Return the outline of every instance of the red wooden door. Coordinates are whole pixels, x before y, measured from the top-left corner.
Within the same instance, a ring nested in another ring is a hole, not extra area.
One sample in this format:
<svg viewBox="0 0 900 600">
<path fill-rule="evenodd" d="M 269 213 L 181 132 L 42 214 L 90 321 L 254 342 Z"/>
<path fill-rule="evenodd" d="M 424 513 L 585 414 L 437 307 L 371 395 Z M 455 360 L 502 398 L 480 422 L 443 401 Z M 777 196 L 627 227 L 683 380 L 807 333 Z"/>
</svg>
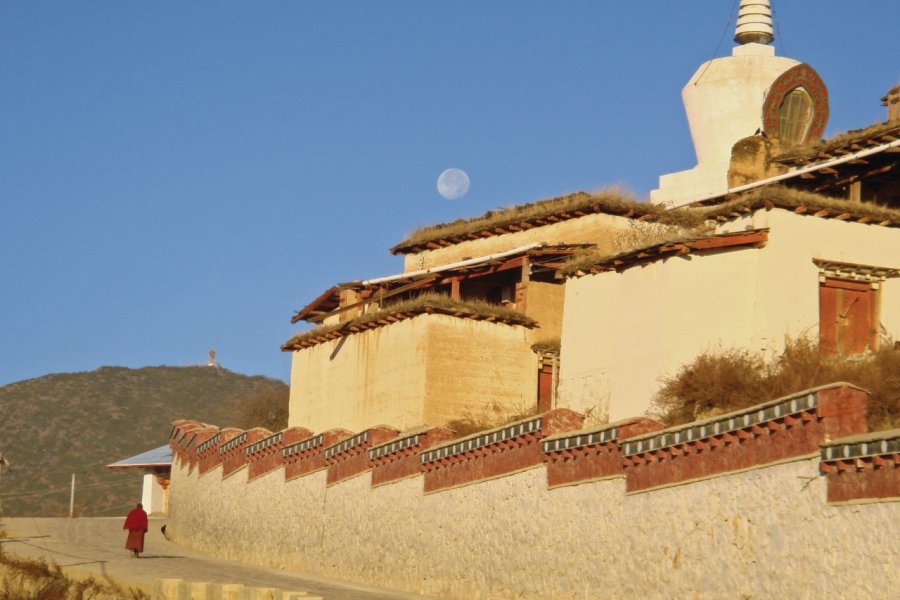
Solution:
<svg viewBox="0 0 900 600">
<path fill-rule="evenodd" d="M 538 412 L 545 412 L 551 410 L 552 406 L 553 384 L 553 374 L 552 365 L 545 364 L 540 367 L 538 374 Z"/>
<path fill-rule="evenodd" d="M 877 337 L 876 300 L 871 284 L 833 279 L 828 279 L 820 285 L 820 347 L 822 351 L 831 354 L 837 353 L 847 355 L 862 353 L 869 349 L 874 349 Z"/>
</svg>

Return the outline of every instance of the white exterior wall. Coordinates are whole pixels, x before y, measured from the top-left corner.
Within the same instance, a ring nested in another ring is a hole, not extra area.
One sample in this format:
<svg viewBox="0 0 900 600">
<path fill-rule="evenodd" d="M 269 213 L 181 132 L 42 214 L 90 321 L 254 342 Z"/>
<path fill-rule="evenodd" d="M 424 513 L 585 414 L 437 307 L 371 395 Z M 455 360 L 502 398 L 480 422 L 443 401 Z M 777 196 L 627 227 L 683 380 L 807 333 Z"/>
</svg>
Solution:
<svg viewBox="0 0 900 600">
<path fill-rule="evenodd" d="M 783 209 L 758 212 L 723 226 L 722 231 L 739 231 L 749 228 L 770 227 L 769 241 L 763 249 L 746 248 L 661 260 L 642 267 L 570 279 L 567 284 L 562 339 L 559 405 L 608 421 L 644 414 L 662 377 L 669 376 L 704 351 L 740 347 L 772 354 L 783 349 L 785 335 L 818 337 L 819 268 L 812 261 L 818 259 L 900 269 L 900 233 L 898 229 L 798 215 Z M 900 340 L 900 279 L 888 279 L 880 292 L 880 320 L 883 333 Z"/>
<path fill-rule="evenodd" d="M 281 469 L 247 483 L 245 471 L 222 480 L 220 467 L 201 477 L 173 465 L 172 508 L 166 531 L 174 541 L 218 557 L 329 577 L 350 577 L 361 582 L 447 598 L 465 599 L 708 598 L 877 598 L 900 588 L 897 541 L 899 502 L 882 502 L 837 506 L 825 503 L 826 483 L 818 474 L 818 459 L 808 458 L 626 496 L 623 477 L 548 489 L 544 467 L 431 494 L 423 494 L 421 475 L 371 489 L 369 473 L 326 487 L 324 470 L 286 482 Z"/>
<path fill-rule="evenodd" d="M 767 324 L 760 334 L 765 337 L 766 348 L 776 350 L 782 349 L 784 334 L 818 336 L 818 296 L 819 270 L 813 259 L 889 268 L 900 269 L 900 228 L 894 228 L 799 215 L 785 210 L 776 209 L 769 211 L 762 210 L 723 226 L 720 231 L 736 231 L 748 228 L 770 228 L 769 242 L 761 256 L 757 313 L 770 316 L 763 322 Z M 900 341 L 900 279 L 886 279 L 881 286 L 879 316 L 882 332 L 888 337 Z"/>
<path fill-rule="evenodd" d="M 145 511 L 149 514 L 163 514 L 165 511 L 165 491 L 159 484 L 154 473 L 150 470 L 145 470 L 142 485 L 142 498 L 141 502 Z"/>
<path fill-rule="evenodd" d="M 613 421 L 644 413 L 657 386 L 659 377 L 707 350 L 747 344 L 754 336 L 753 305 L 756 294 L 757 249 L 686 258 L 675 257 L 617 273 L 607 273 L 570 279 L 566 287 L 566 311 L 563 324 L 559 405 L 584 413 L 601 421 Z"/>
<path fill-rule="evenodd" d="M 781 74 L 800 63 L 793 59 L 775 56 L 773 47 L 754 43 L 734 47 L 732 56 L 714 59 L 701 65 L 681 92 L 698 161 L 694 169 L 660 176 L 660 188 L 651 192 L 651 203 L 677 203 L 681 201 L 727 190 L 727 175 L 733 145 L 740 139 L 754 134 L 762 125 L 762 109 L 768 89 Z"/>
</svg>

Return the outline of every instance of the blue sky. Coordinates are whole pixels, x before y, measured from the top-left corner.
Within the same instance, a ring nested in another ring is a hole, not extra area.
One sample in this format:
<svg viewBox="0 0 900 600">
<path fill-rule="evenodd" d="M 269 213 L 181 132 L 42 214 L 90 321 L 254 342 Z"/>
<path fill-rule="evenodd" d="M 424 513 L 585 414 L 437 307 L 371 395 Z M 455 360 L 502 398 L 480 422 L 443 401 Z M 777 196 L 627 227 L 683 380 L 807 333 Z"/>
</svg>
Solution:
<svg viewBox="0 0 900 600">
<path fill-rule="evenodd" d="M 0 385 L 52 372 L 90 370 L 105 365 L 198 365 L 214 347 L 224 368 L 288 380 L 290 359 L 278 347 L 297 329 L 288 322 L 292 313 L 335 282 L 398 273 L 403 261 L 386 250 L 417 226 L 479 214 L 490 209 L 621 182 L 644 198 L 661 174 L 693 167 L 695 161 L 680 97 L 681 88 L 702 61 L 731 52 L 736 1 L 728 0 L 677 2 L 518 2 L 0 2 L 0 350 Z M 776 3 L 776 52 L 809 63 L 821 74 L 832 96 L 829 135 L 885 119 L 879 98 L 900 80 L 900 5 L 895 1 L 786 0 Z M 459 200 L 444 200 L 435 189 L 436 177 L 448 167 L 463 168 L 471 178 L 471 191 Z"/>
</svg>

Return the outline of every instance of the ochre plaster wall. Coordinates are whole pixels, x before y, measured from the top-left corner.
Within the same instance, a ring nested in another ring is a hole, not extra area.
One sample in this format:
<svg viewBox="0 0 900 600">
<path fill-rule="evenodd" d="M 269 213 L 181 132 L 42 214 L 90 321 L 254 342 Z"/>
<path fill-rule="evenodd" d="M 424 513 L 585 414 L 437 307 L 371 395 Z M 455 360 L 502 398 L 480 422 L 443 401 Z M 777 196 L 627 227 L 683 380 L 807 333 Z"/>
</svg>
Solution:
<svg viewBox="0 0 900 600">
<path fill-rule="evenodd" d="M 611 248 L 615 232 L 631 223 L 633 219 L 603 214 L 590 214 L 581 217 L 522 231 L 461 242 L 448 247 L 416 253 L 406 254 L 404 261 L 404 271 L 414 271 L 508 250 L 531 243 L 544 242 L 551 244 L 567 243 L 571 244 L 584 243 L 594 243 L 603 248 Z"/>
<path fill-rule="evenodd" d="M 565 285 L 533 281 L 527 283 L 525 314 L 538 322 L 539 327 L 531 332 L 531 337 L 534 341 L 560 337 L 565 298 Z"/>
<path fill-rule="evenodd" d="M 324 470 L 285 483 L 280 470 L 246 483 L 246 469 L 222 481 L 220 467 L 201 477 L 181 467 L 173 467 L 172 508 L 166 531 L 175 541 L 217 556 L 315 575 L 342 577 L 408 591 L 458 599 L 681 598 L 798 597 L 873 598 L 900 587 L 897 544 L 900 502 L 835 505 L 825 503 L 826 480 L 817 473 L 818 459 L 803 459 L 626 496 L 624 477 L 548 489 L 543 466 L 508 476 L 423 495 L 421 475 L 370 489 L 369 473 L 326 487 Z"/>
<path fill-rule="evenodd" d="M 771 355 L 783 349 L 785 335 L 818 337 L 819 268 L 812 261 L 818 259 L 900 269 L 900 233 L 898 229 L 798 215 L 781 209 L 759 211 L 724 226 L 720 231 L 739 231 L 749 228 L 770 228 L 768 244 L 762 249 L 747 248 L 658 261 L 645 266 L 571 279 L 567 281 L 562 343 L 559 406 L 568 407 L 606 421 L 646 412 L 663 376 L 671 375 L 702 352 L 739 347 Z M 880 293 L 880 322 L 885 335 L 900 340 L 900 279 L 887 279 Z"/>
<path fill-rule="evenodd" d="M 536 404 L 536 357 L 530 349 L 529 330 L 525 327 L 433 314 L 424 314 L 385 326 L 351 335 L 293 353 L 289 418 L 289 425 L 322 431 L 338 427 L 357 432 L 384 423 L 405 430 L 425 424 L 436 425 L 469 414 L 475 416 L 487 412 L 493 417 L 517 414 Z"/>
<path fill-rule="evenodd" d="M 431 315 L 427 353 L 424 422 L 430 425 L 439 425 L 463 416 L 485 416 L 494 420 L 536 409 L 537 358 L 530 348 L 529 340 L 530 330 L 522 327 L 455 318 L 443 315 Z"/>
<path fill-rule="evenodd" d="M 404 428 L 423 423 L 423 406 L 421 400 L 425 396 L 427 347 L 430 341 L 428 316 L 419 316 L 386 326 L 351 335 L 294 352 L 292 358 L 289 415 L 289 426 L 301 426 L 317 432 L 339 427 L 357 432 L 382 423 L 391 423 Z"/>
</svg>

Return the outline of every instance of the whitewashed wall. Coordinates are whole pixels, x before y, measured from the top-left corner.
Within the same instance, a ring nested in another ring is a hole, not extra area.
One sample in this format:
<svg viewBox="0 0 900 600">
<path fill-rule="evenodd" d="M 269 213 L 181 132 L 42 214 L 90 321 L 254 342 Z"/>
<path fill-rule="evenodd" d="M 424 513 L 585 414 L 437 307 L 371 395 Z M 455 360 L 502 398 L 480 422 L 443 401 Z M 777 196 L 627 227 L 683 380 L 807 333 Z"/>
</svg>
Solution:
<svg viewBox="0 0 900 600">
<path fill-rule="evenodd" d="M 420 476 L 371 489 L 368 473 L 326 488 L 324 470 L 286 483 L 280 470 L 247 484 L 245 469 L 222 481 L 220 467 L 200 477 L 181 468 L 173 469 L 171 511 L 167 531 L 175 541 L 223 558 L 452 598 L 544 599 L 645 597 L 650 598 L 877 598 L 900 588 L 900 503 L 888 502 L 834 506 L 825 504 L 825 480 L 817 474 L 818 461 L 813 457 L 627 496 L 621 478 L 547 490 L 544 467 L 423 496 Z"/>
</svg>

